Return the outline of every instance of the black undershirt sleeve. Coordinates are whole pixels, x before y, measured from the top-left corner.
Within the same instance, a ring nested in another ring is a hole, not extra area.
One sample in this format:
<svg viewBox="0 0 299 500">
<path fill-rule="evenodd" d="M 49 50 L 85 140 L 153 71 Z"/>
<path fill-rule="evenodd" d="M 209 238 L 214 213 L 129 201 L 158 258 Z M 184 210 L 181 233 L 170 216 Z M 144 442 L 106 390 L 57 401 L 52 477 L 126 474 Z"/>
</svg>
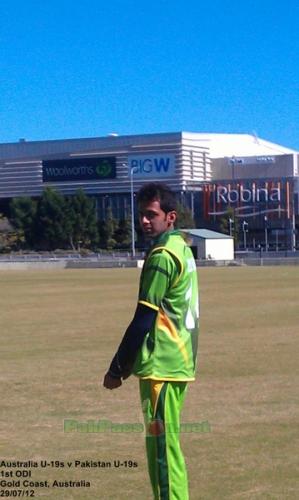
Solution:
<svg viewBox="0 0 299 500">
<path fill-rule="evenodd" d="M 142 345 L 146 335 L 150 330 L 156 318 L 158 311 L 142 304 L 138 304 L 132 321 L 127 329 L 116 353 L 112 361 L 108 372 L 112 377 L 119 378 L 123 377 L 127 378 L 130 374 L 138 352 Z"/>
</svg>

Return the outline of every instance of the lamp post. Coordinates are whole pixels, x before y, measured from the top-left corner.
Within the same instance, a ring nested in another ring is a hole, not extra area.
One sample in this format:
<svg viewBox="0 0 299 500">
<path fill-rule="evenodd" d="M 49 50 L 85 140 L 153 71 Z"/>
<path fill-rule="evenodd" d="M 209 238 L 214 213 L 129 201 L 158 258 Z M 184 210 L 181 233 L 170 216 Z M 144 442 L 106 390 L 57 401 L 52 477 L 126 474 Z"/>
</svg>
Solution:
<svg viewBox="0 0 299 500">
<path fill-rule="evenodd" d="M 234 223 L 234 220 L 231 218 L 229 218 L 229 233 L 231 237 L 232 235 L 232 231 Z"/>
<path fill-rule="evenodd" d="M 135 258 L 135 230 L 134 211 L 134 195 L 133 176 L 133 171 L 134 167 L 130 168 L 129 166 L 130 172 L 130 183 L 131 203 L 131 222 L 132 242 L 132 258 Z"/>
<path fill-rule="evenodd" d="M 265 214 L 264 218 L 265 230 L 265 250 L 267 253 L 268 249 L 268 218 Z"/>
<path fill-rule="evenodd" d="M 232 179 L 234 185 L 235 173 L 235 168 L 236 160 L 235 156 L 232 156 L 230 160 L 230 164 L 232 168 Z"/>
<path fill-rule="evenodd" d="M 237 224 L 235 224 L 235 208 L 233 208 L 233 215 L 232 213 L 233 219 L 229 217 L 229 224 L 230 236 L 232 236 L 234 231 L 234 240 L 235 244 L 237 244 L 238 236 L 237 237 L 238 232 L 237 228 Z M 232 185 L 234 189 L 235 187 L 235 173 L 236 157 L 233 155 L 229 161 L 231 167 Z"/>
<path fill-rule="evenodd" d="M 293 211 L 292 222 L 292 251 L 295 252 L 296 250 L 296 228 L 295 215 L 295 211 Z"/>
<path fill-rule="evenodd" d="M 242 224 L 243 231 L 243 235 L 244 249 L 245 250 L 247 249 L 246 234 L 248 231 L 248 222 L 247 222 L 244 220 Z"/>
</svg>

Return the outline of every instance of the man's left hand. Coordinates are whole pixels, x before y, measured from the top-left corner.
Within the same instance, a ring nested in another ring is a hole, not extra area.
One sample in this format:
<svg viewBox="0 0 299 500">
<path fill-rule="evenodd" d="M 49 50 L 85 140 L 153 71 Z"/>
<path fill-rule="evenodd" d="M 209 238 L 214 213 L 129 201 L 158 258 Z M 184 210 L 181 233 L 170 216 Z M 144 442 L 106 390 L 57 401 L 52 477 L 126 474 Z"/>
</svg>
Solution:
<svg viewBox="0 0 299 500">
<path fill-rule="evenodd" d="M 103 386 L 108 389 L 112 390 L 117 388 L 121 386 L 122 384 L 121 378 L 117 378 L 113 377 L 107 373 L 106 374 L 104 378 Z"/>
</svg>

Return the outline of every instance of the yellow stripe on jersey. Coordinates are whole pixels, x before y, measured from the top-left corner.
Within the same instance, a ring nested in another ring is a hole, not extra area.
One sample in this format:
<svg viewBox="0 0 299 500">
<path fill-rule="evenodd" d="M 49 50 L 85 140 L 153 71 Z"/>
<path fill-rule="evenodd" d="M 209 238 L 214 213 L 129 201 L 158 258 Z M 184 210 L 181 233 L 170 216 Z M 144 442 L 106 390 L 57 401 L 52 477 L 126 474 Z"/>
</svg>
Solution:
<svg viewBox="0 0 299 500">
<path fill-rule="evenodd" d="M 145 305 L 148 307 L 149 307 L 157 311 L 159 311 L 159 307 L 148 302 L 143 300 L 139 300 L 138 303 Z"/>
<path fill-rule="evenodd" d="M 189 358 L 185 345 L 183 341 L 180 337 L 175 327 L 175 326 L 171 320 L 161 308 L 159 311 L 157 322 L 157 325 L 159 329 L 165 332 L 171 336 L 174 341 L 178 344 L 179 349 L 181 352 L 187 365 Z"/>
<path fill-rule="evenodd" d="M 155 418 L 157 406 L 159 396 L 161 391 L 164 384 L 164 382 L 157 382 L 152 381 L 150 385 L 151 395 L 151 402 L 153 411 L 153 415 Z"/>
</svg>

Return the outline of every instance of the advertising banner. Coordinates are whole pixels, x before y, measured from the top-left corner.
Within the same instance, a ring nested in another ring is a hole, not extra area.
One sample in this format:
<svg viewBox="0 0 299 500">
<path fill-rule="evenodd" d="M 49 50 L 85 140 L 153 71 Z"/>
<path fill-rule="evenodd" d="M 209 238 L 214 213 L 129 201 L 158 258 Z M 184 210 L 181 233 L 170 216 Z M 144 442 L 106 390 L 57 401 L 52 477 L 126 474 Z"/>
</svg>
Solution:
<svg viewBox="0 0 299 500">
<path fill-rule="evenodd" d="M 212 217 L 223 216 L 229 208 L 233 208 L 235 216 L 241 218 L 255 217 L 264 214 L 268 214 L 272 217 L 287 217 L 288 219 L 292 216 L 293 208 L 293 184 L 291 180 L 282 180 L 251 180 L 229 183 L 223 182 L 208 184 L 204 185 L 204 214 L 206 219 Z"/>
<path fill-rule="evenodd" d="M 45 160 L 42 162 L 43 172 L 43 182 L 55 182 L 76 181 L 80 181 L 112 179 L 116 177 L 116 157 L 100 157 L 94 158 L 67 159 L 51 160 Z"/>
<path fill-rule="evenodd" d="M 160 153 L 162 154 L 136 155 L 128 155 L 128 162 L 129 170 L 135 178 L 142 178 L 157 179 L 165 177 L 169 177 L 174 176 L 175 172 L 175 154 Z"/>
</svg>

